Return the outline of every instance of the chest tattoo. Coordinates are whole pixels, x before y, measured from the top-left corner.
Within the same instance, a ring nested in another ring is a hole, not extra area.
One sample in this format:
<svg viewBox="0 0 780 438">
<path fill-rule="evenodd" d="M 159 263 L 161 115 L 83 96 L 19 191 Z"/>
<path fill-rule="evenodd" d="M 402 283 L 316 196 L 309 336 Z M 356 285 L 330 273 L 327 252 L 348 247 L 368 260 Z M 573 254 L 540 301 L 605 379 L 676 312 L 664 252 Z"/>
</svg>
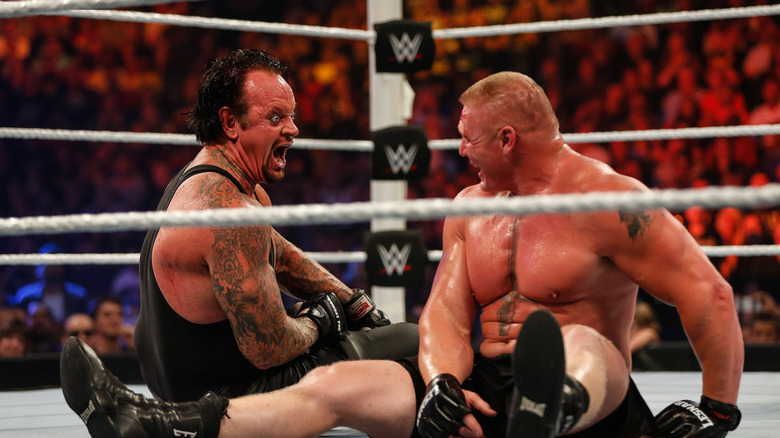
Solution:
<svg viewBox="0 0 780 438">
<path fill-rule="evenodd" d="M 519 217 L 513 221 L 511 236 L 511 249 L 508 260 L 509 278 L 512 287 L 512 291 L 501 299 L 503 302 L 497 311 L 498 330 L 500 335 L 507 336 L 519 304 L 523 302 L 532 302 L 520 294 L 516 268 L 516 263 L 519 241 L 517 229 L 520 219 Z"/>
</svg>

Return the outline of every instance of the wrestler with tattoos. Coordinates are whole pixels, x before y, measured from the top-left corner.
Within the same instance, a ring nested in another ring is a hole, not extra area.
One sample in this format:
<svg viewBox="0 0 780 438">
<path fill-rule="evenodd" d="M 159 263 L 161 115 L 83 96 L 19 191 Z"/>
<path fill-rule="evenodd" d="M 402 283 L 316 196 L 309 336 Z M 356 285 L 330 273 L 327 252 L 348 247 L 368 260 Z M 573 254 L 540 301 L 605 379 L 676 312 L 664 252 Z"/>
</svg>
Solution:
<svg viewBox="0 0 780 438">
<path fill-rule="evenodd" d="M 315 369 L 295 385 L 276 392 L 226 400 L 208 394 L 195 405 L 169 404 L 164 407 L 178 417 L 160 415 L 151 403 L 139 396 L 124 396 L 125 390 L 106 370 L 89 348 L 73 337 L 63 348 L 63 388 L 72 409 L 81 415 L 94 437 L 102 430 L 134 430 L 115 434 L 124 437 L 158 436 L 185 425 L 179 418 L 197 418 L 187 429 L 207 437 L 278 436 L 294 437 L 315 436 L 337 425 L 353 427 L 375 437 L 551 437 L 562 435 L 605 438 L 651 436 L 689 438 L 723 437 L 740 422 L 737 397 L 743 361 L 743 345 L 730 288 L 684 228 L 667 210 L 612 211 L 546 215 L 493 215 L 448 217 L 443 230 L 443 254 L 421 319 L 418 371 L 403 361 L 346 361 Z M 474 83 L 461 97 L 463 108 L 458 128 L 462 138 L 459 151 L 478 171 L 480 182 L 461 191 L 457 199 L 615 191 L 649 190 L 643 184 L 573 150 L 563 141 L 555 114 L 542 89 L 524 74 L 503 72 Z M 655 418 L 630 379 L 629 334 L 639 287 L 677 308 L 703 371 L 701 402 L 677 401 Z M 471 326 L 479 308 L 484 340 L 475 352 L 471 344 Z M 117 414 L 106 407 L 111 396 L 118 402 Z"/>
<path fill-rule="evenodd" d="M 267 225 L 244 226 L 166 227 L 149 232 L 143 246 L 141 263 L 142 301 L 135 339 L 144 377 L 153 393 L 166 400 L 192 400 L 209 390 L 230 396 L 269 391 L 294 383 L 322 361 L 306 351 L 317 350 L 346 331 L 390 325 L 389 321 L 364 292 L 351 289 Z M 286 67 L 268 53 L 257 50 L 240 50 L 213 62 L 202 79 L 188 123 L 203 147 L 190 164 L 169 184 L 158 209 L 175 211 L 227 208 L 260 208 L 271 204 L 262 185 L 278 182 L 285 174 L 286 154 L 299 132 L 294 122 L 295 98 L 286 80 Z M 304 300 L 303 310 L 291 315 L 283 308 L 282 291 Z"/>
<path fill-rule="evenodd" d="M 463 419 L 462 436 L 481 429 L 488 436 L 502 436 L 509 416 L 508 436 L 545 437 L 568 433 L 578 437 L 632 437 L 653 433 L 653 416 L 630 380 L 629 332 L 639 287 L 677 309 L 703 369 L 703 404 L 686 409 L 673 405 L 662 414 L 660 436 L 695 436 L 712 425 L 724 435 L 738 423 L 737 396 L 743 361 L 743 347 L 731 290 L 686 230 L 667 210 L 619 212 L 611 211 L 552 215 L 451 217 L 446 220 L 443 237 L 444 253 L 433 288 L 420 321 L 420 368 L 426 383 L 448 376 L 453 393 L 463 383 L 464 402 L 471 410 Z M 459 152 L 479 171 L 480 183 L 462 190 L 457 199 L 502 196 L 522 196 L 614 191 L 644 191 L 649 189 L 635 179 L 615 173 L 608 165 L 578 154 L 563 141 L 557 119 L 543 90 L 525 74 L 504 72 L 490 76 L 469 88 L 461 97 L 463 107 L 458 129 L 462 136 Z M 475 355 L 470 347 L 470 327 L 479 307 L 484 340 Z M 556 375 L 543 377 L 528 370 L 547 361 L 543 368 Z M 520 333 L 530 314 L 535 325 Z M 560 340 L 546 332 L 552 330 L 563 334 Z M 548 364 L 560 362 L 560 371 Z"/>
</svg>

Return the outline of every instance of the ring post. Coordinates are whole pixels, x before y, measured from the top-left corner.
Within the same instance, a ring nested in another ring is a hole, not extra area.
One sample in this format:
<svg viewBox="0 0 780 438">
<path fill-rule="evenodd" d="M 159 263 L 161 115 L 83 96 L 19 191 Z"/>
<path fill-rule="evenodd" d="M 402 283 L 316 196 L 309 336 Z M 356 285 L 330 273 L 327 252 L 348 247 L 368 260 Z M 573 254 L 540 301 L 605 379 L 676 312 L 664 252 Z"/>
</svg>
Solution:
<svg viewBox="0 0 780 438">
<path fill-rule="evenodd" d="M 413 95 L 403 73 L 376 73 L 376 62 L 373 45 L 376 41 L 369 41 L 370 129 L 373 131 L 397 125 L 406 124 L 409 114 L 405 117 L 405 106 L 410 106 Z M 405 289 L 398 287 L 389 287 L 373 286 L 371 295 L 378 307 L 386 313 L 392 322 L 401 322 L 406 320 Z M 402 18 L 402 6 L 400 0 L 367 0 L 367 15 L 369 30 L 377 23 Z M 407 181 L 391 181 L 371 180 L 371 201 L 390 201 L 407 199 Z M 406 219 L 373 219 L 371 223 L 371 231 L 402 230 L 406 228 Z"/>
</svg>

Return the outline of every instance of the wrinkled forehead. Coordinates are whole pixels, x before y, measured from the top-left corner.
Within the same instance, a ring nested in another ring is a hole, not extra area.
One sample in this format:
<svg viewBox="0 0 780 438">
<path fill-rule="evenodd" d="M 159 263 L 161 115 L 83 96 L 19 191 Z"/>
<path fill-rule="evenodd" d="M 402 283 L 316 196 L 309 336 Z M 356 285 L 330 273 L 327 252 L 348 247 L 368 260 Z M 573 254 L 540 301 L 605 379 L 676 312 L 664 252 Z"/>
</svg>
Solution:
<svg viewBox="0 0 780 438">
<path fill-rule="evenodd" d="M 465 125 L 469 125 L 474 123 L 475 116 L 475 112 L 473 108 L 467 105 L 464 105 L 461 112 L 458 124 L 460 126 Z"/>
<path fill-rule="evenodd" d="M 486 120 L 486 111 L 481 110 L 480 106 L 476 106 L 464 105 L 461 112 L 458 124 L 458 129 L 462 134 L 466 131 L 473 133 L 479 129 L 479 127 L 483 127 L 489 124 L 490 120 Z"/>
<path fill-rule="evenodd" d="M 248 73 L 244 85 L 247 95 L 262 101 L 273 100 L 277 102 L 284 102 L 290 105 L 294 105 L 295 101 L 292 89 L 286 80 L 280 75 L 270 72 L 262 70 L 256 70 Z"/>
</svg>

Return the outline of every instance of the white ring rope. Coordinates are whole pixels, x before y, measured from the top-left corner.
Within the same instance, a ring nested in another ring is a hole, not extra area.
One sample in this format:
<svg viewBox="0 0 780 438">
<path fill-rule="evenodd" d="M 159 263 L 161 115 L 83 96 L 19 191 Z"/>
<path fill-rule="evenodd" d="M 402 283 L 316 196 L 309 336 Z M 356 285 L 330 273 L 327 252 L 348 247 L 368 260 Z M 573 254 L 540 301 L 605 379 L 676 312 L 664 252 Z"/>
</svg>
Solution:
<svg viewBox="0 0 780 438">
<path fill-rule="evenodd" d="M 188 134 L 156 133 L 145 133 L 122 131 L 102 131 L 80 130 L 5 127 L 0 129 L 0 138 L 30 140 L 84 141 L 91 142 L 139 143 L 196 146 L 200 146 L 194 135 Z M 296 137 L 293 147 L 301 149 L 310 149 L 352 151 L 372 151 L 373 143 L 369 140 L 304 139 Z M 778 132 L 780 132 L 780 125 L 778 125 Z"/>
<path fill-rule="evenodd" d="M 759 188 L 709 188 L 694 190 L 654 190 L 650 192 L 602 193 L 482 199 L 455 202 L 440 199 L 325 205 L 280 206 L 261 209 L 228 209 L 194 212 L 139 212 L 0 219 L 0 235 L 109 231 L 125 229 L 144 229 L 166 225 L 235 225 L 253 223 L 298 224 L 352 222 L 379 217 L 433 218 L 453 215 L 498 213 L 525 214 L 665 207 L 671 209 L 700 205 L 711 208 L 726 206 L 751 207 L 772 205 L 780 202 L 780 189 L 773 184 Z M 83 18 L 165 24 L 233 30 L 339 38 L 370 41 L 376 37 L 374 31 L 285 24 L 125 11 L 76 10 L 99 7 L 110 8 L 168 3 L 164 0 L 61 0 L 57 1 L 24 1 L 0 4 L 0 17 L 17 17 L 36 14 L 65 15 Z M 739 18 L 780 14 L 780 5 L 773 5 L 567 20 L 434 30 L 433 38 L 444 39 L 616 27 Z M 756 125 L 751 126 L 695 128 L 565 134 L 567 142 L 574 143 L 744 136 L 780 134 L 780 125 Z M 10 128 L 0 128 L 0 138 L 197 145 L 193 135 L 176 134 Z M 138 264 L 138 254 L 0 254 L 0 264 Z M 778 255 L 778 245 L 751 245 L 743 246 L 701 247 L 708 256 L 739 255 Z M 371 141 L 355 141 L 298 139 L 295 146 L 312 149 L 373 150 Z M 365 253 L 308 253 L 321 262 L 365 262 Z M 431 140 L 431 149 L 456 149 L 461 140 Z M 441 257 L 441 251 L 429 251 L 429 258 L 436 261 Z"/>
<path fill-rule="evenodd" d="M 299 35 L 313 37 L 320 37 L 368 41 L 375 38 L 375 32 L 366 30 L 319 26 L 264 22 L 222 18 L 185 16 L 173 14 L 165 14 L 127 11 L 74 10 L 72 11 L 59 11 L 48 13 L 48 15 L 63 15 L 80 18 L 133 22 L 140 23 L 156 23 L 187 27 L 197 27 L 201 28 L 276 34 Z"/>
<path fill-rule="evenodd" d="M 687 128 L 574 133 L 562 134 L 567 143 L 603 143 L 615 141 L 625 141 L 706 138 L 747 136 L 780 135 L 780 124 L 769 124 L 767 125 L 752 125 Z M 1 127 L 0 138 L 31 140 L 47 140 L 131 143 L 165 144 L 174 145 L 198 145 L 194 135 L 163 133 L 144 133 L 121 131 L 103 131 Z M 373 141 L 367 140 L 308 139 L 299 138 L 294 140 L 294 147 L 301 149 L 319 149 L 368 152 L 373 151 Z M 460 139 L 429 140 L 429 148 L 442 150 L 457 149 L 460 143 Z"/>
<path fill-rule="evenodd" d="M 55 254 L 0 254 L 0 265 L 34 266 L 41 265 L 129 265 L 138 264 L 140 260 L 140 253 L 83 253 L 79 254 L 57 253 Z M 749 257 L 756 256 L 775 256 L 780 255 L 780 245 L 725 245 L 723 246 L 699 246 L 706 255 L 712 257 L 721 257 L 732 255 Z M 345 252 L 337 251 L 335 252 L 305 252 L 309 257 L 320 263 L 364 263 L 368 255 L 362 251 Z M 439 250 L 428 250 L 428 259 L 432 262 L 437 262 L 441 259 L 443 251 Z"/>
<path fill-rule="evenodd" d="M 753 17 L 780 14 L 780 5 L 771 5 L 659 13 L 640 15 L 616 16 L 510 24 L 465 28 L 458 28 L 433 30 L 433 38 L 446 39 L 526 33 L 553 32 L 588 29 L 632 26 Z M 51 15 L 64 15 L 81 18 L 163 24 L 242 31 L 338 38 L 370 41 L 375 39 L 375 31 L 315 26 L 297 25 L 204 17 L 199 17 L 129 11 L 57 10 L 47 13 Z"/>
<path fill-rule="evenodd" d="M 456 38 L 496 36 L 510 34 L 551 32 L 590 29 L 674 23 L 696 21 L 703 21 L 775 15 L 780 14 L 780 5 L 773 5 L 769 6 L 755 6 L 731 8 L 659 13 L 640 15 L 612 16 L 596 18 L 589 18 L 497 25 L 478 27 L 442 29 L 433 31 L 433 37 L 439 39 L 452 39 Z"/>
<path fill-rule="evenodd" d="M 378 202 L 366 202 L 331 204 L 310 204 L 274 206 L 265 208 L 234 208 L 193 211 L 160 211 L 44 216 L 0 219 L 0 235 L 53 234 L 131 230 L 142 230 L 164 226 L 232 226 L 252 224 L 303 225 L 366 222 L 376 218 L 394 218 L 425 219 L 484 214 L 510 214 L 514 215 L 619 210 L 639 210 L 663 207 L 673 210 L 680 210 L 696 205 L 709 209 L 731 206 L 741 208 L 764 208 L 780 204 L 780 184 L 769 184 L 759 187 L 709 187 L 698 189 L 671 189 L 642 192 L 590 192 L 586 193 L 469 199 L 457 201 L 442 198 Z"/>
<path fill-rule="evenodd" d="M 94 265 L 107 265 L 138 264 L 140 260 L 140 253 L 106 253 L 102 254 L 94 253 L 71 254 L 61 253 L 51 253 L 49 254 L 0 254 L 0 265 Z M 305 253 L 320 263 L 338 263 L 365 262 L 367 257 L 365 252 L 340 252 L 307 252 Z M 441 257 L 441 251 L 431 251 L 431 259 L 436 256 Z"/>
<path fill-rule="evenodd" d="M 175 2 L 172 0 L 44 0 L 30 0 L 26 1 L 6 2 L 0 2 L 0 18 L 12 18 L 43 14 L 65 10 L 88 9 L 100 8 L 105 9 L 110 9 L 122 7 L 133 7 Z M 174 0 L 188 2 L 201 0 Z"/>
</svg>

